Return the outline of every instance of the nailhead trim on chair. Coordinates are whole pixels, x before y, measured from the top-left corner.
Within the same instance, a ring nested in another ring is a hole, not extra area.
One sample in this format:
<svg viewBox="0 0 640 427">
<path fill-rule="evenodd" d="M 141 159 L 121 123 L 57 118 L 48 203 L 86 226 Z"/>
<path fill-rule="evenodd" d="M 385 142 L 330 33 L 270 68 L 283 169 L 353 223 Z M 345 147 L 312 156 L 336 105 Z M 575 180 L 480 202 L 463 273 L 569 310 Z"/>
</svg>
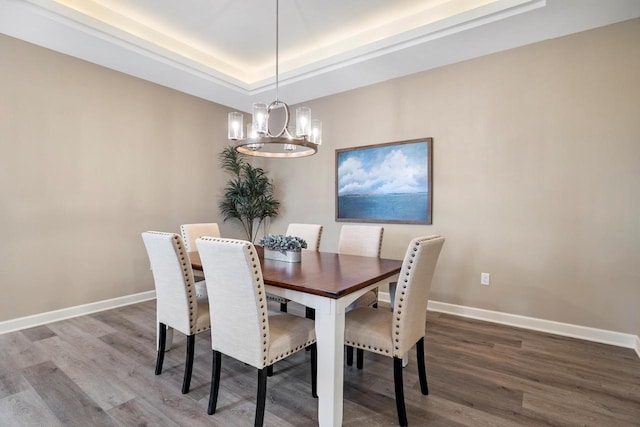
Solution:
<svg viewBox="0 0 640 427">
<path fill-rule="evenodd" d="M 277 296 L 271 294 L 267 294 L 267 299 L 270 301 L 281 303 L 288 303 L 289 301 L 288 299 Z"/>
<path fill-rule="evenodd" d="M 318 239 L 316 245 L 316 251 L 319 251 L 322 234 L 323 230 L 323 226 L 320 226 L 319 232 L 318 235 Z"/>
<path fill-rule="evenodd" d="M 270 365 L 280 360 L 286 358 L 287 356 L 305 348 L 310 345 L 316 342 L 316 340 L 309 340 L 308 342 L 292 349 L 292 350 L 274 357 L 274 358 L 270 359 L 269 365 L 270 363 Z"/>
<path fill-rule="evenodd" d="M 187 240 L 187 236 L 184 229 L 181 226 L 181 233 L 183 241 L 186 242 Z"/>
<path fill-rule="evenodd" d="M 345 340 L 346 345 L 358 348 L 365 350 L 376 351 L 374 352 L 382 353 L 383 349 L 386 354 L 388 354 L 391 352 L 387 349 L 379 348 L 374 346 L 374 347 L 367 345 L 359 343 L 353 341 Z"/>
<path fill-rule="evenodd" d="M 189 307 L 190 317 L 189 315 L 190 331 L 191 335 L 210 329 L 208 328 L 196 328 L 196 320 L 194 317 L 194 313 L 197 309 L 196 300 L 194 296 L 194 284 L 192 277 L 189 273 L 187 261 L 185 256 L 186 250 L 178 235 L 174 235 L 174 244 L 176 247 L 180 256 L 189 299 Z"/>
<path fill-rule="evenodd" d="M 412 273 L 411 269 L 416 255 L 415 252 L 417 252 L 420 245 L 425 241 L 430 239 L 423 239 L 415 242 L 415 246 L 413 249 L 413 253 L 411 253 L 411 259 L 408 260 L 407 271 L 404 278 L 402 287 L 400 291 L 399 300 L 396 313 L 397 313 L 395 325 L 396 331 L 396 336 L 399 336 L 400 322 L 401 318 L 400 316 L 402 312 L 401 310 L 409 279 Z M 399 350 L 399 346 L 397 345 L 399 342 L 399 338 L 395 338 L 395 350 Z"/>
<path fill-rule="evenodd" d="M 260 271 L 256 262 L 256 255 L 252 249 L 252 245 L 247 242 L 244 242 L 243 245 L 249 248 L 249 255 L 253 264 L 253 272 L 255 281 L 258 283 L 257 288 L 259 301 L 262 302 L 263 294 L 263 288 L 264 284 L 260 282 Z M 268 314 L 264 304 L 260 304 L 260 316 L 262 320 L 263 326 L 263 331 L 267 331 L 266 330 L 266 325 Z M 263 334 L 264 341 L 263 339 L 263 363 L 266 367 L 266 362 L 268 354 L 267 339 L 266 341 L 267 333 L 265 332 Z"/>
</svg>

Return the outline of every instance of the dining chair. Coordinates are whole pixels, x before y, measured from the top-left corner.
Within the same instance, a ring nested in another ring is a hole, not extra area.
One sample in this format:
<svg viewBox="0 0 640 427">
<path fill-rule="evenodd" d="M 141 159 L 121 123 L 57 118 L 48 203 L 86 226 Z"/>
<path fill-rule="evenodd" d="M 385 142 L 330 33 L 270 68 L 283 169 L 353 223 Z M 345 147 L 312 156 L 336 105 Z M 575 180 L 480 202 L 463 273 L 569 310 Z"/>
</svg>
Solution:
<svg viewBox="0 0 640 427">
<path fill-rule="evenodd" d="M 322 225 L 316 224 L 310 224 L 290 223 L 286 231 L 286 235 L 303 238 L 307 244 L 307 248 L 304 250 L 317 252 L 319 250 L 323 227 Z M 276 302 L 280 304 L 280 310 L 283 312 L 287 312 L 287 305 L 289 301 L 288 299 L 272 294 L 267 294 L 268 300 Z M 309 314 L 311 309 L 306 307 L 308 318 L 312 318 Z"/>
<path fill-rule="evenodd" d="M 306 251 L 319 251 L 323 228 L 323 226 L 318 224 L 310 224 L 290 223 L 287 228 L 286 235 L 299 237 L 305 240 L 307 244 Z"/>
<path fill-rule="evenodd" d="M 221 236 L 219 228 L 217 223 L 193 223 L 189 224 L 182 224 L 180 227 L 181 232 L 187 251 L 189 252 L 198 251 L 195 242 L 197 238 L 205 236 L 215 237 L 219 237 Z M 199 299 L 207 299 L 206 286 L 204 280 L 204 274 L 200 271 L 194 271 L 194 275 L 196 282 L 196 297 Z"/>
<path fill-rule="evenodd" d="M 145 245 L 150 262 L 155 285 L 157 306 L 156 311 L 158 332 L 157 337 L 157 356 L 155 374 L 160 375 L 162 371 L 166 342 L 167 326 L 187 335 L 187 351 L 182 391 L 183 395 L 188 393 L 190 387 L 195 347 L 195 335 L 210 329 L 210 320 L 209 305 L 207 301 L 197 300 L 195 290 L 193 272 L 183 240 L 179 234 L 150 231 L 142 233 L 142 238 Z"/>
<path fill-rule="evenodd" d="M 338 254 L 353 255 L 375 257 L 380 257 L 384 228 L 379 226 L 344 225 L 341 229 L 338 245 Z M 355 301 L 349 308 L 354 308 L 360 306 L 370 306 L 377 307 L 378 289 L 376 288 L 366 293 Z"/>
<path fill-rule="evenodd" d="M 278 312 L 271 314 L 267 311 L 266 292 L 260 262 L 254 245 L 248 241 L 207 237 L 203 237 L 196 240 L 205 275 L 212 315 L 211 339 L 213 352 L 212 375 L 208 414 L 215 414 L 220 380 L 221 354 L 227 355 L 258 369 L 258 388 L 255 418 L 255 426 L 262 426 L 264 417 L 268 368 L 276 362 L 311 345 L 312 395 L 316 398 L 317 360 L 316 339 L 313 321 L 299 316 Z"/>
<path fill-rule="evenodd" d="M 384 228 L 379 226 L 344 225 L 341 229 L 338 244 L 338 254 L 378 257 L 380 256 Z M 347 307 L 346 312 L 358 307 L 377 307 L 378 297 L 378 289 L 368 291 Z M 353 362 L 353 347 L 347 345 L 346 352 L 346 359 L 347 365 L 351 366 Z M 361 364 L 362 353 L 358 351 L 358 363 Z"/>
<path fill-rule="evenodd" d="M 338 244 L 338 253 L 342 254 L 353 255 L 376 257 L 380 256 L 384 228 L 380 226 L 344 225 L 341 229 Z"/>
<path fill-rule="evenodd" d="M 359 352 L 365 350 L 393 358 L 395 395 L 399 422 L 401 426 L 408 426 L 404 399 L 402 358 L 415 344 L 417 352 L 418 375 L 422 394 L 428 396 L 428 390 L 424 352 L 424 342 L 427 306 L 431 284 L 437 261 L 445 239 L 440 236 L 427 236 L 413 239 L 407 249 L 399 276 L 398 287 L 393 312 L 385 310 L 378 310 L 367 307 L 359 307 L 347 313 L 345 317 L 345 345 L 356 347 Z"/>
</svg>

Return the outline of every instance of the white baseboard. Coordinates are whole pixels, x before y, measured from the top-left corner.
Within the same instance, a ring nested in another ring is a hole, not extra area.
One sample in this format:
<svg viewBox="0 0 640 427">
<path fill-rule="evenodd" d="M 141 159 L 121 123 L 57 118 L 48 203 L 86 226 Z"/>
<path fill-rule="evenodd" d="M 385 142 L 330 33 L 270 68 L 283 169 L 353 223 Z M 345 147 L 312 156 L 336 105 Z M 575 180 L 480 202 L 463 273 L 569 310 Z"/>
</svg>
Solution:
<svg viewBox="0 0 640 427">
<path fill-rule="evenodd" d="M 481 309 L 434 301 L 429 301 L 428 310 L 445 313 L 501 324 L 565 336 L 627 348 L 635 349 L 636 354 L 640 357 L 640 336 L 576 325 Z M 145 292 L 58 310 L 43 313 L 0 322 L 0 334 L 16 331 L 79 316 L 155 299 L 155 291 Z M 390 303 L 389 292 L 379 292 L 379 301 Z"/>
<path fill-rule="evenodd" d="M 16 331 L 71 318 L 128 305 L 145 301 L 155 299 L 156 295 L 155 291 L 148 291 L 140 293 L 96 302 L 62 309 L 18 318 L 0 322 L 0 334 Z"/>
<path fill-rule="evenodd" d="M 494 311 L 458 305 L 434 301 L 429 301 L 427 309 L 430 311 L 439 312 L 501 324 L 532 330 L 612 345 L 632 349 L 634 348 L 640 358 L 640 337 L 635 335 L 553 321 Z M 379 292 L 379 301 L 389 302 L 389 292 Z"/>
</svg>

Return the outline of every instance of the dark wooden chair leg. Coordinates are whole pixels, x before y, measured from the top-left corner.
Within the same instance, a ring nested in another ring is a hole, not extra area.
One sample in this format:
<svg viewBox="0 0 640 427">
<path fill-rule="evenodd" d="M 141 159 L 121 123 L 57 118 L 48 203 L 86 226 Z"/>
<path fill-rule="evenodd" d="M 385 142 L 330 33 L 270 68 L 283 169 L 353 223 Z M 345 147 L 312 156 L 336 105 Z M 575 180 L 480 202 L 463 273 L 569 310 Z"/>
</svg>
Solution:
<svg viewBox="0 0 640 427">
<path fill-rule="evenodd" d="M 423 395 L 429 395 L 426 373 L 425 361 L 424 348 L 424 336 L 416 343 L 418 369 L 421 391 Z"/>
<path fill-rule="evenodd" d="M 185 394 L 189 392 L 192 373 L 193 364 L 195 347 L 195 334 L 187 337 L 187 351 L 184 377 L 182 389 L 182 394 Z"/>
<path fill-rule="evenodd" d="M 268 377 L 272 377 L 273 375 L 273 365 L 269 365 L 266 369 L 267 369 L 267 375 Z"/>
<path fill-rule="evenodd" d="M 308 319 L 315 320 L 315 309 L 309 307 L 305 307 L 305 317 Z M 311 346 L 307 346 L 305 350 L 310 352 Z"/>
<path fill-rule="evenodd" d="M 351 346 L 346 346 L 346 363 L 348 366 L 352 366 L 353 364 L 353 347 Z"/>
<path fill-rule="evenodd" d="M 267 376 L 267 372 L 266 368 L 258 370 L 258 387 L 255 418 L 254 427 L 261 427 L 263 426 L 266 398 Z"/>
<path fill-rule="evenodd" d="M 317 391 L 317 346 L 315 343 L 310 346 L 311 350 L 311 371 L 312 377 L 311 381 L 312 385 L 312 395 L 314 398 L 318 398 Z"/>
<path fill-rule="evenodd" d="M 359 348 L 356 349 L 357 363 L 357 369 L 363 369 L 364 350 Z"/>
<path fill-rule="evenodd" d="M 288 310 L 287 304 L 286 302 L 284 303 L 280 303 L 280 310 L 281 312 L 285 312 L 285 314 Z"/>
<path fill-rule="evenodd" d="M 394 378 L 395 394 L 398 417 L 399 423 L 401 427 L 405 427 L 408 425 L 405 406 L 403 388 L 403 375 L 402 358 L 393 357 L 394 371 Z"/>
<path fill-rule="evenodd" d="M 212 374 L 210 390 L 210 395 L 207 413 L 210 415 L 214 414 L 216 411 L 217 402 L 219 386 L 220 377 L 221 361 L 221 353 L 217 351 L 213 351 Z"/>
<path fill-rule="evenodd" d="M 315 309 L 309 307 L 305 307 L 305 317 L 312 320 L 315 320 Z"/>
<path fill-rule="evenodd" d="M 167 326 L 163 323 L 159 323 L 159 333 L 157 357 L 155 372 L 155 375 L 160 375 L 162 371 L 165 350 L 166 340 L 166 330 Z"/>
</svg>

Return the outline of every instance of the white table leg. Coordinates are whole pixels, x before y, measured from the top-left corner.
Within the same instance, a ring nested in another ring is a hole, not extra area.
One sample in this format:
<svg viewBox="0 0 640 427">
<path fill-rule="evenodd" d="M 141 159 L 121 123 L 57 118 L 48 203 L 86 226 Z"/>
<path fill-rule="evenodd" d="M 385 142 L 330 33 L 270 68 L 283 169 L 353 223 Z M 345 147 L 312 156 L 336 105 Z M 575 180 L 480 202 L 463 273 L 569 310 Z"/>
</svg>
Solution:
<svg viewBox="0 0 640 427">
<path fill-rule="evenodd" d="M 342 425 L 343 407 L 343 372 L 345 315 L 344 310 L 337 310 L 337 300 L 330 300 L 329 310 L 324 309 L 316 310 L 315 324 L 317 341 L 318 361 L 318 382 L 317 386 L 318 396 L 318 419 L 320 427 L 333 427 Z"/>
</svg>

